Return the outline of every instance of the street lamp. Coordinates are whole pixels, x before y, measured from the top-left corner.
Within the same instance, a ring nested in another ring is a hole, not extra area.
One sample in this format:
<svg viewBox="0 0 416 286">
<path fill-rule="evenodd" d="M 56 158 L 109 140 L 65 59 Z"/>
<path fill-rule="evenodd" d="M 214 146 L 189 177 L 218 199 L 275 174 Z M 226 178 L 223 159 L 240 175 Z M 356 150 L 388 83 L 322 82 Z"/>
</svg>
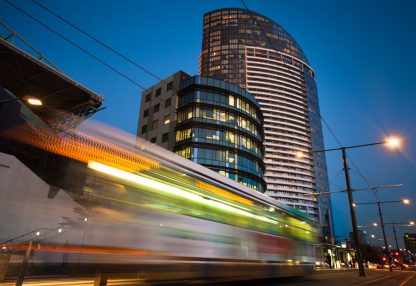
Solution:
<svg viewBox="0 0 416 286">
<path fill-rule="evenodd" d="M 356 204 L 354 204 L 353 200 L 351 184 L 348 165 L 347 158 L 346 150 L 349 149 L 379 145 L 385 145 L 391 148 L 397 148 L 400 144 L 400 140 L 396 137 L 387 137 L 384 141 L 373 143 L 364 144 L 345 147 L 336 148 L 321 150 L 312 151 L 313 153 L 334 151 L 341 150 L 342 154 L 345 178 L 349 203 L 353 234 L 357 253 L 357 259 L 359 270 L 359 276 L 365 276 L 364 265 L 363 266 L 362 254 L 360 245 L 360 241 L 358 232 L 356 216 L 354 208 Z"/>
<path fill-rule="evenodd" d="M 409 223 L 405 222 L 398 223 L 396 222 L 388 222 L 384 224 L 388 225 L 386 224 L 392 225 L 395 240 L 396 246 L 397 251 L 399 249 L 397 237 L 396 232 L 396 227 L 394 226 L 398 226 L 411 227 L 415 225 L 416 224 L 412 221 L 407 222 Z"/>
<path fill-rule="evenodd" d="M 27 96 L 23 98 L 17 97 L 15 97 L 4 100 L 0 100 L 0 105 L 16 101 L 22 101 L 26 102 L 30 105 L 35 106 L 42 106 L 43 104 L 42 100 L 38 98 L 31 96 Z"/>
<path fill-rule="evenodd" d="M 397 137 L 390 137 L 386 139 L 385 142 L 387 146 L 393 149 L 395 148 L 399 148 L 401 144 L 401 142 L 399 138 Z"/>
<path fill-rule="evenodd" d="M 381 209 L 381 204 L 390 203 L 399 203 L 410 204 L 410 200 L 406 199 L 402 199 L 404 200 L 398 200 L 382 201 L 372 202 L 356 203 L 354 204 L 358 205 L 377 204 L 378 208 L 378 211 L 380 219 L 382 230 L 384 241 L 386 254 L 387 258 L 388 258 L 390 271 L 393 271 L 392 267 L 392 263 L 390 254 L 388 249 L 392 246 L 388 244 L 385 232 L 385 226 L 384 228 L 385 223 L 383 221 L 383 217 Z M 378 225 L 375 223 L 373 223 L 374 226 Z M 395 233 L 395 228 L 394 231 Z M 396 242 L 397 244 L 397 239 Z"/>
</svg>

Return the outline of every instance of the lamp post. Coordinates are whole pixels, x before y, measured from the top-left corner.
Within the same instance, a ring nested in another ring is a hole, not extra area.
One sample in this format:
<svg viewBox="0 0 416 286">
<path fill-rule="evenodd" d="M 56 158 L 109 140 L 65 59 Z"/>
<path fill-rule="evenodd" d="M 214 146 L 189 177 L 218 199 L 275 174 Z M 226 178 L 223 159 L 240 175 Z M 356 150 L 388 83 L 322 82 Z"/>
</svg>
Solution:
<svg viewBox="0 0 416 286">
<path fill-rule="evenodd" d="M 397 237 L 396 232 L 396 227 L 394 226 L 410 226 L 410 227 L 415 225 L 416 224 L 412 221 L 408 222 L 410 223 L 404 222 L 399 223 L 395 222 L 390 222 L 384 223 L 385 225 L 390 224 L 388 225 L 392 225 L 395 240 L 396 248 L 398 251 L 399 249 L 398 241 Z"/>
<path fill-rule="evenodd" d="M 391 256 L 389 252 L 389 247 L 386 236 L 385 232 L 385 228 L 384 226 L 385 224 L 383 220 L 383 215 L 381 209 L 381 204 L 386 203 L 400 203 L 409 204 L 411 200 L 405 199 L 401 200 L 395 200 L 385 201 L 369 202 L 359 203 L 355 203 L 356 205 L 360 205 L 377 204 L 378 210 L 378 212 L 380 219 L 382 230 L 385 247 L 386 256 L 387 256 L 389 263 L 389 267 L 390 271 L 393 271 L 392 265 Z M 394 232 L 395 234 L 395 229 L 393 224 Z M 397 237 L 396 239 L 396 246 L 397 244 Z"/>
<path fill-rule="evenodd" d="M 405 222 L 399 223 L 389 222 L 384 224 L 391 224 L 393 229 L 394 237 L 396 246 L 396 250 L 401 252 L 401 249 L 399 248 L 397 236 L 396 231 L 396 225 L 401 226 L 410 226 L 410 227 L 415 225 L 414 221 L 410 221 L 409 223 Z M 403 269 L 402 260 L 402 253 L 400 256 L 400 264 L 402 265 L 402 269 Z"/>
<path fill-rule="evenodd" d="M 386 145 L 392 148 L 397 148 L 400 144 L 400 140 L 394 137 L 390 137 L 384 141 L 372 143 L 336 148 L 321 150 L 312 151 L 313 153 L 334 151 L 341 150 L 342 154 L 344 173 L 347 187 L 346 191 L 348 195 L 350 213 L 353 233 L 356 250 L 357 259 L 359 271 L 359 276 L 365 276 L 364 265 L 363 266 L 362 254 L 359 237 L 355 212 L 351 185 L 348 164 L 347 158 L 346 149 L 350 149 L 378 145 Z M 296 157 L 301 157 L 304 155 L 300 152 L 296 153 Z"/>
<path fill-rule="evenodd" d="M 31 235 L 35 235 L 34 237 L 32 236 L 22 244 L 28 243 L 28 245 L 24 256 L 22 262 L 22 264 L 18 272 L 15 286 L 22 286 L 24 281 L 24 278 L 29 261 L 30 256 L 33 248 L 33 242 L 34 238 L 38 237 L 41 235 L 45 235 L 55 231 L 62 234 L 62 230 L 61 226 L 56 228 L 38 228 L 25 233 L 6 240 L 0 243 L 5 249 L 7 243 L 11 242 L 20 238 L 25 237 Z M 44 233 L 40 232 L 44 230 L 48 230 L 48 232 Z"/>
</svg>

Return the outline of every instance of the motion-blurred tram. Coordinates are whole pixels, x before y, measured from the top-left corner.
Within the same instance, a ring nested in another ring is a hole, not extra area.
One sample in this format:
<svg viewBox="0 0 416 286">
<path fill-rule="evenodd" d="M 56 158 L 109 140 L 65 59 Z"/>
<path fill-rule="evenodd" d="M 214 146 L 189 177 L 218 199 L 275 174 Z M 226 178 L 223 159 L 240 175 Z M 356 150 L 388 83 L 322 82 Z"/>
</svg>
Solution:
<svg viewBox="0 0 416 286">
<path fill-rule="evenodd" d="M 6 133 L 9 138 L 66 158 L 73 162 L 67 173 L 67 179 L 76 174 L 73 180 L 82 180 L 81 186 L 74 189 L 61 189 L 57 200 L 49 200 L 48 204 L 54 205 L 53 213 L 47 210 L 39 216 L 50 224 L 50 217 L 54 217 L 57 224 L 38 236 L 33 251 L 32 264 L 42 266 L 38 269 L 66 269 L 75 268 L 90 271 L 135 273 L 146 280 L 173 280 L 192 279 L 273 277 L 306 275 L 314 269 L 314 247 L 318 234 L 312 219 L 305 214 L 278 202 L 264 195 L 140 138 L 126 136 L 101 127 L 85 127 L 85 131 L 73 131 L 59 134 L 39 128 L 16 128 Z M 8 248 L 20 248 L 18 244 L 9 243 Z"/>
</svg>

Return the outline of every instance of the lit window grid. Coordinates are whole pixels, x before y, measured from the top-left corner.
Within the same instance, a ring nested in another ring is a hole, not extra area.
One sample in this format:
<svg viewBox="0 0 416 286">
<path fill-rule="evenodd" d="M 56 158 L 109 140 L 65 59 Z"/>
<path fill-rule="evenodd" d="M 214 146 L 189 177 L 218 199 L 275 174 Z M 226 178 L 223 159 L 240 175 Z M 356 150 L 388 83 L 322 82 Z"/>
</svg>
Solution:
<svg viewBox="0 0 416 286">
<path fill-rule="evenodd" d="M 317 208 L 316 198 L 303 195 L 301 199 L 290 196 L 290 192 L 297 193 L 311 193 L 316 191 L 316 182 L 313 162 L 312 158 L 297 159 L 294 155 L 295 150 L 301 150 L 308 154 L 311 150 L 310 126 L 306 100 L 305 85 L 299 68 L 274 59 L 269 61 L 263 56 L 259 59 L 254 56 L 246 56 L 246 76 L 247 90 L 255 95 L 263 112 L 265 128 L 265 160 L 266 168 L 265 179 L 268 186 L 267 194 L 282 202 L 292 205 L 297 208 L 306 211 L 311 215 L 316 216 L 315 208 Z M 281 164 L 283 162 L 300 160 L 311 168 L 302 169 L 287 164 Z M 266 54 L 277 54 L 273 50 L 259 49 Z M 247 47 L 246 49 L 256 52 L 258 48 Z M 287 81 L 287 76 L 292 76 L 292 81 Z M 287 187 L 292 187 L 288 193 Z"/>
</svg>

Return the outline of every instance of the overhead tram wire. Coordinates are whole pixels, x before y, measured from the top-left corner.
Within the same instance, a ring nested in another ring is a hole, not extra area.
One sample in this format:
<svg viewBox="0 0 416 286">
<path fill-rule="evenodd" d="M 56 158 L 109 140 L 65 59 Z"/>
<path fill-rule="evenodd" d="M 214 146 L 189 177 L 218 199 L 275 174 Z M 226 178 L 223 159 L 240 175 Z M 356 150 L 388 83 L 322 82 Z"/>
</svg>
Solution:
<svg viewBox="0 0 416 286">
<path fill-rule="evenodd" d="M 163 82 L 163 79 L 162 79 L 150 71 L 134 61 L 113 48 L 96 37 L 78 26 L 72 23 L 68 20 L 66 19 L 62 16 L 51 10 L 42 4 L 35 0 L 29 0 L 31 1 L 35 4 L 56 17 L 84 35 L 96 42 L 113 53 L 117 55 L 136 67 L 147 73 L 157 79 Z"/>
<path fill-rule="evenodd" d="M 244 1 L 245 0 L 240 0 L 243 5 L 250 15 L 254 22 L 259 28 L 264 35 L 269 44 L 272 46 L 274 51 L 278 53 L 279 53 L 278 49 L 267 35 L 267 33 L 266 33 L 261 25 L 258 25 L 252 12 L 248 7 Z M 340 147 L 342 147 L 342 145 L 340 141 L 334 132 L 326 121 L 321 114 L 319 110 L 316 110 L 316 112 L 330 132 L 331 134 L 334 138 L 339 146 Z M 291 74 L 294 79 L 295 77 L 295 76 L 290 68 L 288 68 L 288 70 Z M 284 61 L 282 62 L 288 66 L 288 64 Z"/>
<path fill-rule="evenodd" d="M 261 25 L 258 25 L 252 12 L 248 7 L 244 1 L 245 0 L 240 0 L 240 1 L 243 5 L 250 15 L 255 24 L 256 24 L 264 35 L 269 44 L 272 46 L 276 53 L 278 50 L 276 47 L 267 35 Z M 343 147 L 343 145 L 332 129 L 322 115 L 319 110 L 316 110 L 316 112 L 330 132 L 332 136 L 340 147 Z M 357 166 L 347 152 L 347 157 L 351 162 L 353 166 L 356 170 L 359 175 L 364 181 L 367 185 L 369 187 L 371 186 L 370 185 L 367 179 L 358 168 Z M 295 77 L 292 71 L 288 67 L 288 71 L 291 73 L 292 77 Z M 378 200 L 378 198 L 375 192 L 373 190 L 373 194 Z M 283 63 L 285 63 L 284 60 Z"/>
<path fill-rule="evenodd" d="M 137 82 L 122 72 L 115 68 L 92 53 L 82 47 L 62 34 L 53 29 L 35 17 L 25 11 L 16 5 L 12 3 L 8 0 L 2 0 L 23 14 L 30 18 L 37 23 L 54 34 L 65 40 L 65 41 L 69 43 L 73 46 L 77 48 L 92 58 L 97 61 L 104 65 L 111 70 L 124 78 L 141 89 L 146 90 L 146 88 L 141 85 Z"/>
<path fill-rule="evenodd" d="M 125 55 L 118 51 L 113 48 L 82 28 L 72 23 L 68 20 L 39 2 L 35 0 L 29 0 L 38 6 L 59 19 L 76 30 L 89 38 L 114 54 L 120 57 L 137 68 L 143 71 L 156 79 L 165 84 L 168 83 L 163 79 L 144 67 Z M 179 91 L 175 86 L 171 88 L 179 92 Z M 157 98 L 160 104 L 162 99 Z M 143 86 L 143 90 L 147 90 Z M 171 102 L 170 106 L 173 106 Z"/>
</svg>

